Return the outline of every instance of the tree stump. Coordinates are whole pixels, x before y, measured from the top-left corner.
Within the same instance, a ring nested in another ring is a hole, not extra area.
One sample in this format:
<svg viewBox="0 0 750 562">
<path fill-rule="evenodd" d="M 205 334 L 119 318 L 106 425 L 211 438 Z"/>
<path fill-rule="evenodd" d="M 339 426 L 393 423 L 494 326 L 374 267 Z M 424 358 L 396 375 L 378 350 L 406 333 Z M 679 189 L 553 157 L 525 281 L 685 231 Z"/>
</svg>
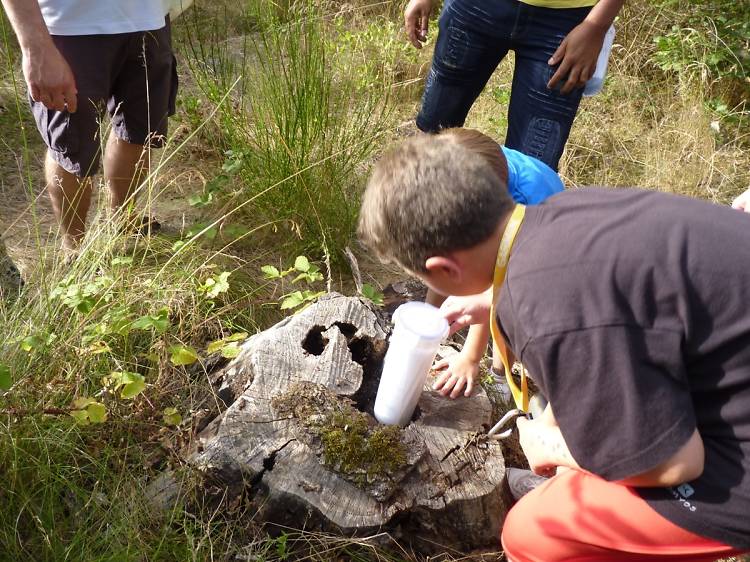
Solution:
<svg viewBox="0 0 750 562">
<path fill-rule="evenodd" d="M 416 550 L 427 553 L 446 548 L 465 550 L 496 545 L 508 498 L 504 489 L 505 467 L 499 443 L 481 438 L 491 424 L 491 403 L 481 388 L 471 397 L 450 400 L 425 388 L 412 421 L 406 428 L 379 425 L 372 415 L 389 330 L 379 314 L 359 298 L 330 294 L 302 312 L 245 341 L 239 356 L 218 373 L 219 395 L 228 407 L 199 434 L 198 444 L 186 460 L 203 474 L 203 493 L 230 501 L 238 497 L 252 498 L 260 520 L 307 530 L 333 531 L 352 536 L 387 530 L 394 538 L 409 541 Z M 166 501 L 176 493 L 174 476 L 164 475 L 152 484 L 153 497 Z"/>
</svg>

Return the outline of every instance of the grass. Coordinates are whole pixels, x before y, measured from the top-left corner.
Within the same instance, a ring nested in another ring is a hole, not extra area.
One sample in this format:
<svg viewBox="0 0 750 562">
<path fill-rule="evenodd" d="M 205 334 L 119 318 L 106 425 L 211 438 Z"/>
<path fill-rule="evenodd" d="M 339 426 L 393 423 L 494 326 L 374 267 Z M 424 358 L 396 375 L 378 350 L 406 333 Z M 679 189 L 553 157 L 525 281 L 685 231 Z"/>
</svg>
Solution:
<svg viewBox="0 0 750 562">
<path fill-rule="evenodd" d="M 0 303 L 0 368 L 6 367 L 14 384 L 0 396 L 0 560 L 223 560 L 237 556 L 249 560 L 406 560 L 416 558 L 380 536 L 370 540 L 353 540 L 288 529 L 272 538 L 242 505 L 155 515 L 144 499 L 146 482 L 167 465 L 179 466 L 178 450 L 190 440 L 202 411 L 217 408 L 204 371 L 179 359 L 205 353 L 207 343 L 242 332 L 253 333 L 279 319 L 277 286 L 259 275 L 262 264 L 288 265 L 300 251 L 326 263 L 326 282 L 333 287 L 351 287 L 340 253 L 352 240 L 360 191 L 371 161 L 389 141 L 411 130 L 431 52 L 409 48 L 400 34 L 400 2 L 350 3 L 346 9 L 328 2 L 251 2 L 198 3 L 175 24 L 175 40 L 182 64 L 179 108 L 167 148 L 155 156 L 150 177 L 141 189 L 143 206 L 171 216 L 166 234 L 148 238 L 123 235 L 106 220 L 97 220 L 88 234 L 85 252 L 72 270 L 61 264 L 47 231 L 51 219 L 39 189 L 41 148 L 20 87 L 19 57 L 4 19 L 0 92 L 0 182 L 6 195 L 23 193 L 20 217 L 8 215 L 0 230 L 15 257 L 26 265 L 27 287 L 16 304 Z M 726 203 L 750 185 L 750 134 L 747 103 L 746 12 L 731 2 L 718 18 L 699 2 L 637 0 L 624 7 L 605 92 L 583 102 L 560 169 L 567 184 L 638 185 Z M 512 67 L 510 60 L 502 65 L 469 115 L 468 124 L 503 139 Z M 106 408 L 107 423 L 79 426 L 69 414 L 75 399 L 89 398 Z M 101 380 L 114 372 L 142 376 L 145 386 L 131 399 Z M 365 276 L 376 281 L 391 274 L 361 258 Z M 164 409 L 175 407 L 183 422 L 175 425 Z"/>
</svg>

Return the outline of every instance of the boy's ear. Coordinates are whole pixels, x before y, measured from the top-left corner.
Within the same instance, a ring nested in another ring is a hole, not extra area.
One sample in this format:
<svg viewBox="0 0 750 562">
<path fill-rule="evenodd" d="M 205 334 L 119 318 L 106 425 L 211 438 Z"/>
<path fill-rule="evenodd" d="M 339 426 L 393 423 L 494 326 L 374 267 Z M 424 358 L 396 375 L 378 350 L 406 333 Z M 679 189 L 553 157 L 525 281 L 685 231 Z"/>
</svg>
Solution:
<svg viewBox="0 0 750 562">
<path fill-rule="evenodd" d="M 425 263 L 425 267 L 430 274 L 435 274 L 445 276 L 452 279 L 457 282 L 460 282 L 462 274 L 460 266 L 454 259 L 443 256 L 428 257 Z"/>
</svg>

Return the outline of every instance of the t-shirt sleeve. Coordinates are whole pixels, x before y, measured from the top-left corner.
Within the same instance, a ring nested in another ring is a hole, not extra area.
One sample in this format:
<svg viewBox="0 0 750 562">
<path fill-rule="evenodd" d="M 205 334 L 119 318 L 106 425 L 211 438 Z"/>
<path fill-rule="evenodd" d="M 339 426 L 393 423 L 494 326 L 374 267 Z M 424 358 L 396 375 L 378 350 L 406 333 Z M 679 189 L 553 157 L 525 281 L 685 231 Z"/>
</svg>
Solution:
<svg viewBox="0 0 750 562">
<path fill-rule="evenodd" d="M 532 338 L 522 350 L 522 360 L 532 377 L 538 381 L 552 407 L 564 438 L 576 462 L 584 469 L 608 480 L 619 480 L 651 470 L 671 457 L 685 444 L 695 430 L 695 416 L 681 354 L 680 333 L 615 325 L 569 331 Z"/>
</svg>

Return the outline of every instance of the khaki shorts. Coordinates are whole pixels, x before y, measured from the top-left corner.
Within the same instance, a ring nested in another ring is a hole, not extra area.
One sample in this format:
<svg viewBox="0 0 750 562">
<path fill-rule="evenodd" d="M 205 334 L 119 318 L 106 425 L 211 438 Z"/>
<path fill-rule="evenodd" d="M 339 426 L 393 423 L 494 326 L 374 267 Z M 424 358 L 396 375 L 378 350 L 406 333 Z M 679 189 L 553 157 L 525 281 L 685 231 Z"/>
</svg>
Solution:
<svg viewBox="0 0 750 562">
<path fill-rule="evenodd" d="M 94 176 L 98 171 L 103 140 L 100 127 L 105 111 L 109 115 L 115 135 L 126 142 L 157 147 L 162 146 L 167 133 L 167 117 L 174 114 L 178 80 L 172 47 L 169 22 L 163 28 L 152 31 L 107 35 L 53 36 L 53 41 L 70 66 L 74 75 L 78 92 L 78 107 L 76 113 L 60 112 L 47 109 L 42 103 L 31 101 L 32 110 L 39 130 L 52 158 L 67 171 L 79 177 Z"/>
</svg>

